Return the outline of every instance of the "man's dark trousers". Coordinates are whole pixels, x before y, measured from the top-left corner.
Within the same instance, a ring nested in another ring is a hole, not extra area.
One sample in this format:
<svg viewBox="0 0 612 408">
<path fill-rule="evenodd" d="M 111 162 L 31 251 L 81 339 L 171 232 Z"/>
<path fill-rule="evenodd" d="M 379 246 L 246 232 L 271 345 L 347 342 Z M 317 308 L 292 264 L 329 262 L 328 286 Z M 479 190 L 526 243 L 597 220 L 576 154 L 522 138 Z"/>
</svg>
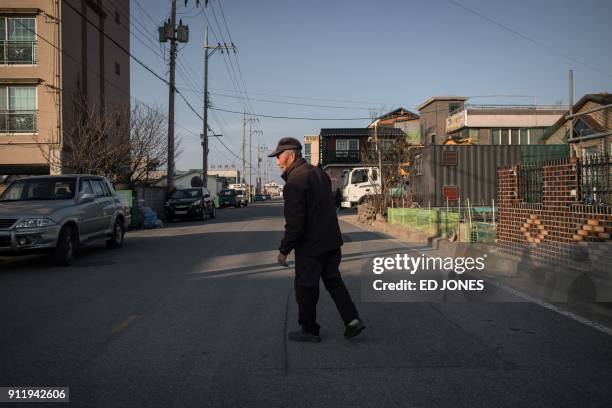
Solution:
<svg viewBox="0 0 612 408">
<path fill-rule="evenodd" d="M 341 252 L 340 248 L 320 255 L 310 256 L 296 248 L 295 257 L 295 290 L 299 313 L 299 323 L 304 331 L 318 335 L 320 328 L 316 321 L 316 308 L 319 296 L 319 279 L 323 281 L 325 287 L 334 301 L 345 325 L 355 319 L 359 318 L 357 311 L 339 272 L 339 266 L 341 259 Z"/>
</svg>

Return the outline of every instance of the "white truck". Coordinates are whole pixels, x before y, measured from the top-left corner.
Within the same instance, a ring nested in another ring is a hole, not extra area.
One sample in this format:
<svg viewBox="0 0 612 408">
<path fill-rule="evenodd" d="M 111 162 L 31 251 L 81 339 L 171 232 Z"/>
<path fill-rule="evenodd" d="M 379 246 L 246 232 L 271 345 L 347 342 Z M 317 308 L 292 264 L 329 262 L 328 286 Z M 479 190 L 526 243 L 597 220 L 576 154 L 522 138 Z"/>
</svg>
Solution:
<svg viewBox="0 0 612 408">
<path fill-rule="evenodd" d="M 368 195 L 380 194 L 381 189 L 378 167 L 359 167 L 344 171 L 342 177 L 342 188 L 341 192 L 342 196 L 341 203 L 341 208 L 350 208 L 363 203 Z"/>
</svg>

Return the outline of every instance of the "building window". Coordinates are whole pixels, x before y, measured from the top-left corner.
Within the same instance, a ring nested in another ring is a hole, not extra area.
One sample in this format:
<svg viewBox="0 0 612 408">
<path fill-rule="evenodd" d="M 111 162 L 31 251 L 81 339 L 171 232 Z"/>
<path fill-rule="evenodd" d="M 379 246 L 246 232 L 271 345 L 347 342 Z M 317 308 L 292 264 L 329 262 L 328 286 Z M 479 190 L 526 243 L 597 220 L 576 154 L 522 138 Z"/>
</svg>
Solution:
<svg viewBox="0 0 612 408">
<path fill-rule="evenodd" d="M 522 145 L 528 145 L 529 143 L 529 129 L 520 129 L 520 139 L 519 143 Z"/>
<path fill-rule="evenodd" d="M 355 151 L 359 150 L 359 140 L 357 139 L 336 139 L 336 150 L 339 151 Z"/>
<path fill-rule="evenodd" d="M 414 160 L 414 166 L 416 175 L 422 175 L 422 155 L 417 155 Z"/>
<path fill-rule="evenodd" d="M 509 144 L 520 144 L 519 135 L 519 129 L 510 129 L 510 135 Z"/>
<path fill-rule="evenodd" d="M 0 133 L 35 133 L 37 128 L 36 125 L 37 114 L 36 109 L 36 87 L 18 86 L 0 86 Z"/>
<path fill-rule="evenodd" d="M 459 103 L 450 103 L 449 106 L 449 115 L 453 113 L 455 111 L 461 108 L 463 106 Z"/>
<path fill-rule="evenodd" d="M 36 22 L 35 18 L 13 17 L 0 17 L 0 64 L 23 64 L 28 65 L 36 63 Z"/>
<path fill-rule="evenodd" d="M 476 143 L 476 145 L 479 141 L 479 128 L 470 128 L 468 134 L 470 139 L 472 143 Z"/>
<path fill-rule="evenodd" d="M 304 157 L 307 162 L 307 163 L 312 164 L 311 155 L 311 143 L 305 143 L 304 146 Z"/>
<path fill-rule="evenodd" d="M 493 145 L 497 145 L 500 144 L 500 129 L 492 129 L 491 132 L 491 140 Z"/>
<path fill-rule="evenodd" d="M 115 73 L 116 75 L 120 75 L 120 64 L 117 62 L 115 62 Z"/>
</svg>

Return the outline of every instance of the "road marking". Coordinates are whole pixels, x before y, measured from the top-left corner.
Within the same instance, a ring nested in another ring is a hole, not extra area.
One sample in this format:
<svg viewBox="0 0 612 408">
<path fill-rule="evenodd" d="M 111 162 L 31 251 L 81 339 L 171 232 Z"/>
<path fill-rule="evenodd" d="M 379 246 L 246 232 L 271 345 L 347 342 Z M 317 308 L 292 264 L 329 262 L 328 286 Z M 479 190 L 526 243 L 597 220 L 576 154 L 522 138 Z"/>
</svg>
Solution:
<svg viewBox="0 0 612 408">
<path fill-rule="evenodd" d="M 577 322 L 599 331 L 605 334 L 612 336 L 612 328 L 606 326 L 592 320 L 580 316 L 574 313 L 557 306 L 538 299 L 504 284 L 493 280 L 487 279 L 487 281 L 501 289 L 542 307 L 562 315 Z M 340 218 L 341 220 L 359 228 L 365 231 L 376 233 L 387 237 L 387 235 L 381 232 L 369 230 L 354 222 L 346 219 Z M 393 242 L 404 247 L 415 250 L 416 249 L 404 243 L 389 237 L 388 239 Z"/>
<path fill-rule="evenodd" d="M 116 334 L 124 330 L 133 322 L 141 317 L 140 315 L 131 315 L 121 322 L 112 328 L 111 333 Z"/>
<path fill-rule="evenodd" d="M 517 296 L 550 310 L 597 330 L 608 335 L 612 336 L 612 328 L 610 328 L 594 321 L 580 316 L 574 313 L 552 304 L 540 300 L 506 285 L 502 283 L 488 279 L 487 280 L 488 282 L 497 287 Z"/>
</svg>

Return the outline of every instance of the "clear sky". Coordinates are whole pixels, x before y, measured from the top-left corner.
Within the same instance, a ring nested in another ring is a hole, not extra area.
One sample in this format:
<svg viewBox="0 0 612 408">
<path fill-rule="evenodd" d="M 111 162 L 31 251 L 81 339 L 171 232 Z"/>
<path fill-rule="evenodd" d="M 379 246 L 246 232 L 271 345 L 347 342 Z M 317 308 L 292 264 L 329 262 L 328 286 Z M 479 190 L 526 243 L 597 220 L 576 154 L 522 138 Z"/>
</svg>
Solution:
<svg viewBox="0 0 612 408">
<path fill-rule="evenodd" d="M 431 96 L 452 94 L 472 97 L 468 102 L 480 104 L 551 104 L 568 101 L 568 69 L 574 69 L 574 101 L 587 92 L 612 92 L 612 2 L 608 0 L 571 1 L 567 0 L 369 0 L 211 0 L 207 9 L 195 8 L 195 0 L 178 0 L 179 17 L 190 27 L 190 42 L 180 46 L 177 79 L 179 89 L 197 111 L 202 113 L 203 65 L 203 28 L 210 23 L 209 36 L 211 42 L 230 42 L 230 35 L 237 48 L 236 56 L 216 53 L 209 59 L 209 89 L 213 107 L 243 112 L 246 102 L 238 97 L 246 90 L 251 100 L 246 109 L 255 114 L 330 119 L 318 121 L 263 118 L 254 125 L 264 133 L 253 135 L 253 155 L 259 143 L 272 149 L 280 137 L 291 136 L 302 140 L 305 134 L 318 134 L 321 127 L 363 127 L 369 120 L 332 120 L 339 118 L 366 118 L 402 106 L 410 110 Z M 169 46 L 157 43 L 156 25 L 169 17 L 171 0 L 131 0 L 132 32 L 131 52 L 166 78 Z M 242 137 L 241 115 L 211 110 L 210 124 L 231 151 L 212 139 L 209 162 L 213 165 L 240 164 Z M 183 151 L 177 162 L 177 169 L 201 168 L 201 149 L 197 135 L 202 132 L 202 121 L 177 97 L 176 110 L 177 133 L 182 139 Z M 152 105 L 167 108 L 168 87 L 132 61 L 131 68 L 131 96 Z"/>
</svg>

